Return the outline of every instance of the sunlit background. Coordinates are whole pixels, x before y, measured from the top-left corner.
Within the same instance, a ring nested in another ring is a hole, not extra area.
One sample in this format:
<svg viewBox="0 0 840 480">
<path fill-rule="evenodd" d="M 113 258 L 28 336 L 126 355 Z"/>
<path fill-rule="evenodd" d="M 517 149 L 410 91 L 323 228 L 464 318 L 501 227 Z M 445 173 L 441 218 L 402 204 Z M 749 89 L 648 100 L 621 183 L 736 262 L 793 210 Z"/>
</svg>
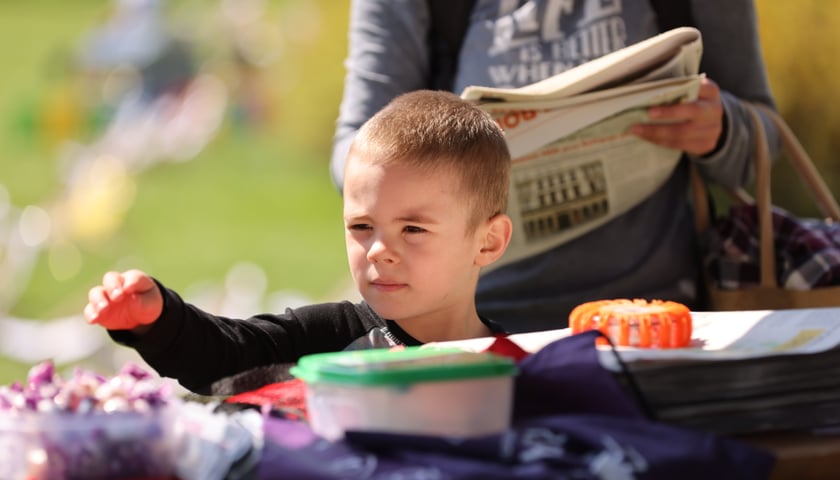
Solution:
<svg viewBox="0 0 840 480">
<path fill-rule="evenodd" d="M 302 302 L 343 299 L 349 287 L 340 216 L 340 199 L 329 179 L 327 162 L 341 91 L 346 43 L 348 2 L 335 0 L 72 0 L 0 1 L 0 209 L 0 384 L 22 379 L 33 364 L 52 357 L 60 367 L 86 366 L 109 374 L 134 355 L 112 343 L 100 328 L 86 325 L 81 316 L 88 290 L 109 269 L 142 268 L 202 307 L 221 314 L 240 315 L 279 310 Z M 840 192 L 840 109 L 836 108 L 840 85 L 834 73 L 840 73 L 840 8 L 830 1 L 757 1 L 766 62 L 778 106 L 821 169 L 833 191 Z M 817 215 L 806 195 L 783 164 L 775 169 L 774 201 L 801 214 Z"/>
</svg>

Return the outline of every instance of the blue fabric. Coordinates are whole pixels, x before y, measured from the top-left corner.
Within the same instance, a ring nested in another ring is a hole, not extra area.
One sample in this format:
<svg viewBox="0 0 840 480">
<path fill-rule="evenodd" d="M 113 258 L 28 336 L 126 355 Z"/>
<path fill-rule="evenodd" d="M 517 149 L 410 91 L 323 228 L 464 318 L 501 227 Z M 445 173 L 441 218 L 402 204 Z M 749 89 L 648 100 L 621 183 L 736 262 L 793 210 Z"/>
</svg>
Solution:
<svg viewBox="0 0 840 480">
<path fill-rule="evenodd" d="M 602 335 L 597 331 L 589 331 L 553 342 L 519 362 L 519 373 L 515 382 L 514 405 L 514 419 L 519 420 L 537 416 L 561 413 L 587 413 L 641 418 L 645 417 L 645 412 L 626 388 L 619 383 L 612 373 L 601 367 L 595 346 L 595 339 Z"/>
</svg>

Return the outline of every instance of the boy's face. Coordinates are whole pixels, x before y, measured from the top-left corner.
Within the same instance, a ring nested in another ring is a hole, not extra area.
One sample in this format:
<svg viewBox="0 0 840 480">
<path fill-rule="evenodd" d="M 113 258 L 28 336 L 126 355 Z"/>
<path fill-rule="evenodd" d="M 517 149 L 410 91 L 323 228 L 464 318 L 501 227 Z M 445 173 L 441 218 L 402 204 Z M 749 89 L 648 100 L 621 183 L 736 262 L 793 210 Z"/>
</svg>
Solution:
<svg viewBox="0 0 840 480">
<path fill-rule="evenodd" d="M 465 199 L 457 193 L 455 180 L 451 174 L 444 172 L 426 173 L 401 165 L 374 165 L 351 152 L 345 173 L 344 194 L 344 215 L 347 253 L 351 271 L 362 297 L 382 317 L 393 320 L 438 319 L 447 316 L 455 318 L 474 310 L 474 294 L 480 266 L 475 263 L 476 256 L 481 249 L 484 226 L 479 226 L 474 233 L 466 234 L 470 211 Z"/>
</svg>

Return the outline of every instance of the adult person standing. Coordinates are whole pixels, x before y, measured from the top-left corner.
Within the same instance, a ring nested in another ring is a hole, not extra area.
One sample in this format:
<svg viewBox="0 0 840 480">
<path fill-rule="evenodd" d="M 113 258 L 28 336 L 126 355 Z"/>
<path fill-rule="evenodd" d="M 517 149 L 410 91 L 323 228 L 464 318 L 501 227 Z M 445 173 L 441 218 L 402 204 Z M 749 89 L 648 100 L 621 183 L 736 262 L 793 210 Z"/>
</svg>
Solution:
<svg viewBox="0 0 840 480">
<path fill-rule="evenodd" d="M 510 88 L 526 85 L 655 35 L 671 27 L 690 24 L 702 31 L 704 48 L 700 71 L 707 75 L 694 102 L 650 109 L 651 118 L 677 121 L 668 125 L 639 124 L 632 133 L 656 144 L 683 150 L 707 181 L 730 187 L 747 185 L 752 179 L 753 132 L 742 99 L 774 106 L 763 61 L 753 0 L 478 0 L 449 2 L 451 8 L 469 8 L 465 31 L 449 87 L 455 93 L 470 85 Z M 684 303 L 693 309 L 702 308 L 700 261 L 696 245 L 689 189 L 690 169 L 688 161 L 681 162 L 664 185 L 633 209 L 584 235 L 532 257 L 510 263 L 482 275 L 476 296 L 479 312 L 504 324 L 511 331 L 530 331 L 565 327 L 570 310 L 584 301 L 622 297 L 671 300 Z M 430 31 L 440 30 L 442 21 L 452 22 L 456 15 L 433 18 L 430 0 L 351 0 L 347 71 L 331 160 L 331 176 L 340 189 L 347 149 L 359 126 L 390 99 L 406 91 L 434 86 L 441 52 L 430 40 Z M 765 120 L 765 130 L 774 145 L 777 135 L 774 125 Z"/>
</svg>

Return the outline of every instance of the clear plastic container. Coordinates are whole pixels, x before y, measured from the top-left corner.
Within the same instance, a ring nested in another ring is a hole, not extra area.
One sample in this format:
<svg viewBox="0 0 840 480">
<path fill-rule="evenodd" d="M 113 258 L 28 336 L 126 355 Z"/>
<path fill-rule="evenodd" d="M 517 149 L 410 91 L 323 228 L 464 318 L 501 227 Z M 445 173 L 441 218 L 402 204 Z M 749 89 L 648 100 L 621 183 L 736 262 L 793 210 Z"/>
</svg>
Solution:
<svg viewBox="0 0 840 480">
<path fill-rule="evenodd" d="M 172 428 L 175 418 L 175 405 L 166 405 L 147 412 L 131 412 L 109 413 L 98 411 L 83 414 L 60 412 L 22 412 L 0 411 L 0 478 L 7 480 L 139 478 L 166 477 L 174 474 L 173 435 Z"/>
<path fill-rule="evenodd" d="M 462 437 L 497 433 L 510 427 L 513 397 L 513 378 L 517 370 L 512 359 L 488 353 L 467 352 L 456 349 L 431 349 L 419 347 L 409 347 L 403 350 L 388 350 L 384 349 L 317 354 L 302 357 L 291 372 L 306 383 L 307 410 L 313 431 L 328 439 L 340 439 L 347 430 L 377 431 Z"/>
</svg>

